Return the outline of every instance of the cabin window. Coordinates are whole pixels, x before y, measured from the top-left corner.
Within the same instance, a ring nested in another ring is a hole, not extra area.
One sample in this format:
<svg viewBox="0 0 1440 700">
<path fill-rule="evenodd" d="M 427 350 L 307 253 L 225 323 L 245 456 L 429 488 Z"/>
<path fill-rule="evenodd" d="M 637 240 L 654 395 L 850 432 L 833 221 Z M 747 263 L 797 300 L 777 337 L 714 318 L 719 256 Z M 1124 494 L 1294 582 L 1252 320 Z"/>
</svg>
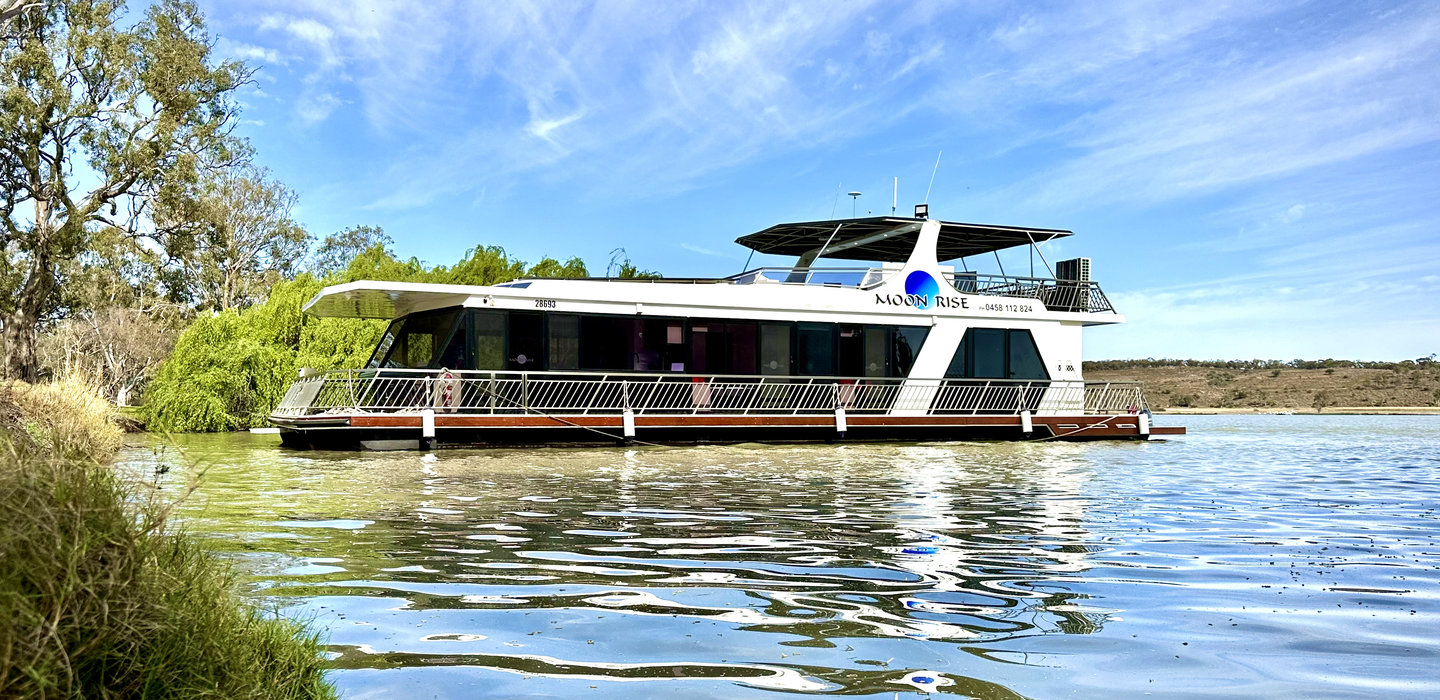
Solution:
<svg viewBox="0 0 1440 700">
<path fill-rule="evenodd" d="M 519 312 L 511 311 L 508 316 L 507 348 L 506 357 L 508 369 L 518 371 L 531 371 L 543 369 L 542 363 L 544 358 L 544 315 L 537 312 Z"/>
<path fill-rule="evenodd" d="M 972 328 L 967 330 L 946 373 L 947 378 L 1046 380 L 1050 379 L 1030 331 L 1024 329 Z"/>
<path fill-rule="evenodd" d="M 760 325 L 760 375 L 792 375 L 791 334 L 791 326 L 787 324 L 774 324 L 766 323 Z"/>
<path fill-rule="evenodd" d="M 861 371 L 849 376 L 884 377 L 889 374 L 889 356 L 890 334 L 888 328 L 883 326 L 865 326 L 863 330 L 863 344 L 861 364 Z M 842 332 L 842 362 L 847 355 L 843 329 Z"/>
<path fill-rule="evenodd" d="M 387 327 L 370 359 L 366 364 L 366 368 L 379 368 L 393 346 L 398 333 L 404 322 L 403 318 L 392 321 Z"/>
<path fill-rule="evenodd" d="M 580 316 L 580 367 L 586 370 L 630 370 L 637 322 L 636 318 L 596 316 Z"/>
<path fill-rule="evenodd" d="M 724 370 L 728 373 L 739 375 L 756 375 L 760 373 L 758 364 L 759 326 L 755 323 L 738 323 L 728 322 L 724 324 L 729 355 L 729 364 Z"/>
<path fill-rule="evenodd" d="M 1048 380 L 1049 376 L 1030 331 L 1026 330 L 1009 330 L 1007 377 L 1013 379 L 1025 379 Z"/>
<path fill-rule="evenodd" d="M 634 352 L 630 368 L 637 371 L 654 372 L 684 371 L 687 361 L 684 345 L 684 320 L 680 319 L 647 318 L 638 323 L 638 332 L 634 341 Z"/>
<path fill-rule="evenodd" d="M 835 324 L 821 323 L 802 323 L 798 324 L 797 332 L 798 338 L 798 354 L 799 374 L 806 376 L 826 376 L 835 374 Z"/>
<path fill-rule="evenodd" d="M 471 368 L 479 370 L 499 370 L 505 368 L 505 313 L 496 311 L 472 310 L 471 319 L 474 351 L 474 362 Z"/>
<path fill-rule="evenodd" d="M 895 328 L 891 349 L 892 353 L 891 377 L 908 377 L 914 363 L 930 330 L 928 327 L 900 326 Z"/>
<path fill-rule="evenodd" d="M 692 323 L 689 358 L 690 366 L 689 371 L 700 374 L 721 374 L 728 373 L 728 365 L 724 346 L 726 340 L 723 323 L 702 321 Z"/>
<path fill-rule="evenodd" d="M 579 347 L 580 343 L 580 321 L 578 316 L 569 314 L 550 314 L 549 319 L 549 370 L 574 370 L 580 367 Z"/>
<path fill-rule="evenodd" d="M 389 368 L 422 369 L 433 367 L 443 343 L 449 341 L 457 323 L 460 310 L 456 308 L 425 312 L 410 315 L 391 324 L 382 340 L 382 345 L 389 341 L 389 346 L 380 367 Z"/>
</svg>

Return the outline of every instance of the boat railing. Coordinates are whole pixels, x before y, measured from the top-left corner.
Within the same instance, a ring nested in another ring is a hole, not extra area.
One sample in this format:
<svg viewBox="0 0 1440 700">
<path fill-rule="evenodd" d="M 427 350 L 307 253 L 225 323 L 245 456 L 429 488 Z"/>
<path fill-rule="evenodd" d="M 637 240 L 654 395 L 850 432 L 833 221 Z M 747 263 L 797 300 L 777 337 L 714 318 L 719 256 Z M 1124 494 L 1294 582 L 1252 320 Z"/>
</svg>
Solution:
<svg viewBox="0 0 1440 700">
<path fill-rule="evenodd" d="M 636 415 L 720 413 L 738 415 L 808 415 L 844 411 L 856 414 L 884 414 L 899 410 L 911 415 L 1017 415 L 1025 410 L 1037 415 L 1136 413 L 1148 409 L 1139 383 L 1044 380 L 738 376 L 632 373 L 459 371 L 374 369 L 330 371 L 298 379 L 289 389 L 272 416 L 279 419 L 372 413 L 417 413 L 424 410 L 462 414 L 611 415 L 629 411 Z"/>
<path fill-rule="evenodd" d="M 947 274 L 948 280 L 957 291 L 968 294 L 1035 299 L 1041 302 L 1048 310 L 1070 312 L 1114 312 L 1112 305 L 1097 283 L 1092 281 L 987 274 L 961 271 Z"/>
<path fill-rule="evenodd" d="M 898 270 L 885 268 L 863 267 L 762 267 L 745 271 L 724 279 L 735 284 L 784 284 L 869 289 L 880 285 Z"/>
</svg>

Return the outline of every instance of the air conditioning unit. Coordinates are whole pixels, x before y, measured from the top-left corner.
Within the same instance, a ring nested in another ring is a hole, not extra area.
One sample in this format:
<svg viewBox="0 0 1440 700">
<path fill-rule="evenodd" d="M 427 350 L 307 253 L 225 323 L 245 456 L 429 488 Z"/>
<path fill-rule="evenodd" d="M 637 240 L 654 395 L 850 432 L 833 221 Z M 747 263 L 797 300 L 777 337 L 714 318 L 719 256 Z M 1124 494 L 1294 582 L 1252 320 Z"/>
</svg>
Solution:
<svg viewBox="0 0 1440 700">
<path fill-rule="evenodd" d="M 1056 268 L 1057 279 L 1087 282 L 1091 281 L 1091 263 L 1088 257 L 1057 261 Z"/>
<path fill-rule="evenodd" d="M 1090 311 L 1090 299 L 1091 263 L 1088 257 L 1057 261 L 1056 268 L 1058 300 L 1061 310 L 1083 312 Z"/>
</svg>

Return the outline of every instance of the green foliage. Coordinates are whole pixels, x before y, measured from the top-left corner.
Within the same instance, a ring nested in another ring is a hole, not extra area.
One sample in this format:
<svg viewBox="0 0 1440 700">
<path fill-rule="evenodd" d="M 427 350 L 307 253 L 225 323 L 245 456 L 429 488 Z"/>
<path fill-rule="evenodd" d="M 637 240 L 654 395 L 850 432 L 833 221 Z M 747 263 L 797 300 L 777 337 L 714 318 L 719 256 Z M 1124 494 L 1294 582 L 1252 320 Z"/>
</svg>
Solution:
<svg viewBox="0 0 1440 700">
<path fill-rule="evenodd" d="M 293 352 L 286 353 L 282 347 L 260 342 L 252 334 L 264 333 L 248 326 L 245 317 L 258 310 L 265 310 L 266 304 L 241 314 L 232 310 L 200 317 L 180 337 L 174 350 L 150 385 L 145 405 L 146 424 L 153 431 L 227 431 L 262 425 L 268 410 L 278 403 L 295 371 Z"/>
<path fill-rule="evenodd" d="M 54 697 L 237 698 L 331 698 L 335 693 L 323 679 L 321 648 L 317 635 L 294 622 L 270 616 L 246 604 L 235 591 L 235 572 L 186 537 L 165 531 L 169 507 L 120 482 L 112 469 L 86 460 L 67 460 L 12 442 L 0 431 L 0 552 L 0 696 L 10 698 Z"/>
<path fill-rule="evenodd" d="M 304 274 L 294 280 L 277 284 L 265 302 L 238 313 L 233 310 L 200 317 L 181 335 L 172 354 L 161 367 L 148 392 L 145 406 L 146 424 L 152 430 L 175 432 L 188 431 L 212 432 L 244 429 L 266 425 L 267 416 L 276 407 L 301 366 L 326 369 L 359 367 L 367 359 L 385 325 L 381 322 L 356 319 L 317 319 L 304 316 L 302 308 L 323 286 L 310 274 Z"/>
<path fill-rule="evenodd" d="M 353 259 L 374 247 L 379 246 L 380 251 L 389 253 L 393 240 L 378 226 L 359 225 L 351 227 L 325 237 L 315 251 L 310 269 L 313 274 L 322 279 L 331 277 L 343 272 Z"/>
<path fill-rule="evenodd" d="M 381 240 L 371 244 L 323 282 L 308 273 L 272 287 L 268 300 L 238 313 L 233 310 L 201 317 L 181 335 L 174 349 L 149 386 L 144 408 L 148 429 L 162 431 L 226 431 L 266 425 L 267 416 L 280 401 L 299 368 L 338 369 L 361 367 L 369 358 L 386 325 L 386 321 L 306 317 L 302 307 L 326 285 L 368 280 L 484 285 L 501 283 L 522 277 L 586 277 L 585 263 L 576 257 L 563 262 L 547 257 L 529 268 L 521 261 L 513 260 L 498 246 L 476 247 L 453 267 L 428 267 L 418 259 L 398 260 Z"/>
<path fill-rule="evenodd" d="M 568 259 L 563 263 L 552 258 L 546 257 L 533 265 L 526 271 L 525 276 L 532 278 L 584 278 L 590 276 L 584 263 L 580 258 L 574 257 Z"/>
<path fill-rule="evenodd" d="M 250 75 L 239 62 L 216 63 L 211 56 L 213 41 L 195 4 L 181 0 L 156 1 L 141 13 L 127 13 L 122 3 L 105 0 L 47 0 L 21 10 L 0 30 L 0 230 L 8 232 L 0 257 L 0 312 L 4 312 L 5 372 L 9 377 L 30 380 L 36 378 L 35 336 L 41 320 L 58 309 L 67 266 L 88 249 L 95 230 L 107 224 L 134 232 L 147 231 L 166 248 L 171 241 L 165 221 L 151 228 L 139 220 L 140 213 L 154 211 L 148 204 L 172 202 L 194 193 L 204 165 L 231 161 L 240 149 L 230 134 L 236 109 L 232 94 Z M 119 212 L 136 213 L 126 220 Z"/>
<path fill-rule="evenodd" d="M 525 264 L 521 261 L 509 259 L 504 249 L 498 246 L 481 246 L 469 250 L 463 258 L 451 268 L 436 267 L 432 272 L 436 282 L 465 285 L 488 285 L 506 282 L 525 276 Z"/>
</svg>

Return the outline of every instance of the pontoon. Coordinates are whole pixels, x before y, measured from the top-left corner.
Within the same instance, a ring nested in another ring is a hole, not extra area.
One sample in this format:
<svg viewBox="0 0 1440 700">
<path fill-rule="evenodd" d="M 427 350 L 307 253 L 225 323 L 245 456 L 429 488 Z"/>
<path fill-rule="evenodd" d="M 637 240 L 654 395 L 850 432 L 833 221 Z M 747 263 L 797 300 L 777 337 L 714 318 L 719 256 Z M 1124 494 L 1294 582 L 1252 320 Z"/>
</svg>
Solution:
<svg viewBox="0 0 1440 700">
<path fill-rule="evenodd" d="M 1072 232 L 932 220 L 918 206 L 916 215 L 780 224 L 736 240 L 756 253 L 797 256 L 791 267 L 762 267 L 714 279 L 520 279 L 488 287 L 365 281 L 327 287 L 304 307 L 310 315 L 391 320 L 366 368 L 302 373 L 269 419 L 280 428 L 284 445 L 301 448 L 389 448 L 503 444 L 735 442 L 739 441 L 1143 439 L 1184 433 L 1184 428 L 1154 426 L 1139 383 L 1084 382 L 1081 372 L 1081 330 L 1091 326 L 1124 322 L 1090 275 L 1086 257 L 1049 264 L 1041 245 Z M 1025 244 L 1035 248 L 1049 277 L 971 272 L 968 260 Z M 862 263 L 844 266 L 816 265 L 821 258 Z"/>
</svg>

